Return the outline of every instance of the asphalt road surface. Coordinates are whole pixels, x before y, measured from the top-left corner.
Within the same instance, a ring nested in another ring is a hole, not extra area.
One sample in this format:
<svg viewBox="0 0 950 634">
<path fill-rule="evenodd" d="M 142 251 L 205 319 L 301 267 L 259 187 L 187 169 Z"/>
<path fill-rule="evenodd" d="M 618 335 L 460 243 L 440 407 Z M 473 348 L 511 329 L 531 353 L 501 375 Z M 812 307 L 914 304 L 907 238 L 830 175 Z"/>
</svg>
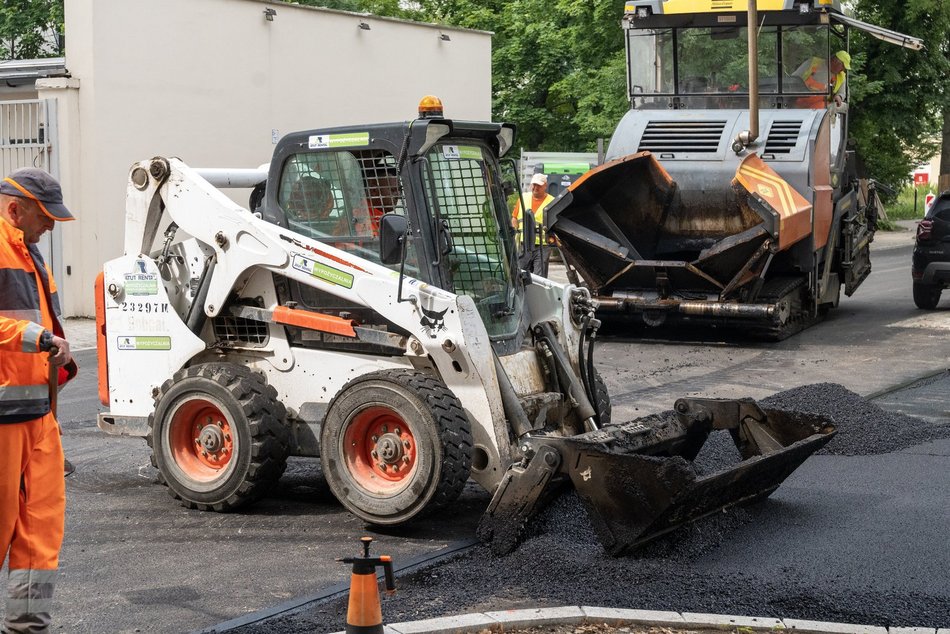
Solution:
<svg viewBox="0 0 950 634">
<path fill-rule="evenodd" d="M 197 630 L 346 581 L 350 572 L 334 558 L 355 553 L 364 527 L 330 497 L 314 461 L 295 460 L 273 495 L 242 513 L 219 514 L 185 510 L 156 483 L 144 439 L 109 437 L 94 426 L 97 410 L 94 350 L 78 353 L 83 372 L 59 397 L 66 452 L 78 470 L 68 480 L 67 532 L 54 610 L 56 632 L 184 632 Z M 715 339 L 644 343 L 618 337 L 603 340 L 598 349 L 598 366 L 615 400 L 615 421 L 666 409 L 681 395 L 760 397 L 806 383 L 837 382 L 864 396 L 946 368 L 950 357 L 950 301 L 929 314 L 913 307 L 910 286 L 910 247 L 875 252 L 873 274 L 853 298 L 845 298 L 829 320 L 780 344 L 720 342 Z M 798 527 L 816 518 L 836 518 L 811 539 L 840 542 L 849 566 L 834 569 L 842 584 L 864 582 L 878 573 L 875 561 L 867 561 L 859 540 L 874 526 L 865 502 L 869 499 L 900 499 L 903 531 L 880 537 L 895 540 L 924 566 L 927 552 L 948 544 L 948 510 L 933 500 L 950 499 L 950 450 L 946 446 L 866 458 L 858 471 L 839 466 L 824 468 L 826 457 L 815 457 L 779 491 L 807 502 L 809 511 L 792 519 Z M 470 537 L 489 496 L 470 483 L 451 517 L 438 517 L 421 525 L 376 535 L 380 549 L 398 562 Z M 765 544 L 775 527 L 762 534 L 752 525 L 743 528 L 743 539 L 716 551 L 724 567 L 768 565 L 752 553 L 779 548 L 791 553 L 806 546 L 804 538 L 785 535 Z M 911 565 L 902 573 L 898 566 L 883 573 L 911 575 L 922 567 Z M 948 595 L 946 575 L 932 580 Z M 937 407 L 924 408 L 939 419 L 940 394 Z M 816 562 L 813 575 L 823 575 L 821 562 Z M 459 606 L 445 605 L 446 614 Z"/>
</svg>

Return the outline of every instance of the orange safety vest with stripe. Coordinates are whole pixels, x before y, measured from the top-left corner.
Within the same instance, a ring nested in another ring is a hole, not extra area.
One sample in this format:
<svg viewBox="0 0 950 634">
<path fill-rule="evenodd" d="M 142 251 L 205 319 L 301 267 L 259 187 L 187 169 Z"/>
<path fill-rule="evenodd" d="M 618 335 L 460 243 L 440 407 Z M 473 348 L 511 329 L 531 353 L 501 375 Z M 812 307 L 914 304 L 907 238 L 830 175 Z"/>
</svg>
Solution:
<svg viewBox="0 0 950 634">
<path fill-rule="evenodd" d="M 546 233 L 544 226 L 544 208 L 555 199 L 552 195 L 546 193 L 545 197 L 534 211 L 534 215 L 537 227 L 536 238 L 536 244 L 543 244 L 543 234 Z M 520 200 L 515 204 L 515 208 L 513 214 L 513 218 L 519 237 L 523 230 L 521 213 L 523 208 L 533 208 L 534 199 L 531 192 L 521 194 Z"/>
<path fill-rule="evenodd" d="M 28 421 L 40 418 L 50 411 L 50 387 L 48 381 L 48 356 L 40 350 L 40 336 L 47 330 L 58 336 L 63 336 L 57 290 L 51 274 L 35 244 L 25 244 L 23 232 L 0 216 L 0 424 Z M 67 378 L 66 371 L 60 370 L 60 384 Z"/>
</svg>

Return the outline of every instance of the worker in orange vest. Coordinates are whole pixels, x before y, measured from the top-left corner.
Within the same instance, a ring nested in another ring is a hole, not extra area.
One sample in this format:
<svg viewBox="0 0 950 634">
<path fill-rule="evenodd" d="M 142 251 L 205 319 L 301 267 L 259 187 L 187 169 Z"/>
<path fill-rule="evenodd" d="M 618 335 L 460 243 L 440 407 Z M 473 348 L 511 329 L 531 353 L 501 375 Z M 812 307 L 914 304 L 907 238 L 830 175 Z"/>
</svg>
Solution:
<svg viewBox="0 0 950 634">
<path fill-rule="evenodd" d="M 514 207 L 512 215 L 512 225 L 516 231 L 517 236 L 523 236 L 522 209 L 531 208 L 536 222 L 535 248 L 526 248 L 521 263 L 521 268 L 542 276 L 547 274 L 548 262 L 550 255 L 550 247 L 545 247 L 548 243 L 545 226 L 545 207 L 555 199 L 547 191 L 547 176 L 539 172 L 532 177 L 530 191 L 522 193 Z"/>
<path fill-rule="evenodd" d="M 64 459 L 59 427 L 51 408 L 52 392 L 75 375 L 76 369 L 61 325 L 59 303 L 55 284 L 37 246 L 42 234 L 51 230 L 56 222 L 75 219 L 64 204 L 60 184 L 43 169 L 25 168 L 13 172 L 0 183 L 0 565 L 8 558 L 9 575 L 2 632 L 11 634 L 48 632 L 51 620 L 49 611 L 64 531 L 65 498 Z"/>
<path fill-rule="evenodd" d="M 851 56 L 846 50 L 839 50 L 832 57 L 829 64 L 824 58 L 816 56 L 806 61 L 794 71 L 793 75 L 801 78 L 808 89 L 821 95 L 799 97 L 796 101 L 796 106 L 804 108 L 825 108 L 832 100 L 839 108 L 843 102 L 842 92 L 846 79 L 846 71 L 851 71 Z M 831 97 L 827 96 L 829 85 L 831 89 Z"/>
</svg>

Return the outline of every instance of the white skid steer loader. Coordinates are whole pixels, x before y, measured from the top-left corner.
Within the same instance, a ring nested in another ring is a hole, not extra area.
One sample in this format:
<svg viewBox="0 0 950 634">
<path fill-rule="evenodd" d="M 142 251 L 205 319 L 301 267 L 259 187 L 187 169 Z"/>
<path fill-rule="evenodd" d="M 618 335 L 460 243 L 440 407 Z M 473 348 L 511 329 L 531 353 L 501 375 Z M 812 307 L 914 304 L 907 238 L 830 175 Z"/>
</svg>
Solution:
<svg viewBox="0 0 950 634">
<path fill-rule="evenodd" d="M 106 263 L 96 286 L 101 398 L 110 410 L 100 415 L 99 427 L 110 433 L 146 436 L 161 480 L 186 507 L 223 512 L 260 498 L 282 474 L 288 456 L 318 456 L 332 492 L 352 512 L 370 524 L 397 525 L 453 503 L 469 477 L 494 494 L 478 533 L 500 553 L 515 548 L 523 526 L 561 484 L 573 484 L 586 504 L 605 548 L 617 554 L 711 510 L 766 496 L 834 433 L 828 420 L 761 409 L 753 401 L 678 400 L 671 415 L 612 425 L 608 393 L 591 359 L 597 323 L 589 292 L 520 272 L 501 175 L 515 133 L 512 125 L 447 120 L 432 109 L 414 121 L 294 133 L 281 139 L 267 173 L 205 174 L 231 184 L 258 184 L 245 210 L 197 172 L 177 159 L 154 158 L 131 166 L 128 188 L 124 255 Z M 713 429 L 730 429 L 745 460 L 727 471 L 700 477 L 690 464 Z M 522 245 L 535 245 L 530 219 Z"/>
</svg>

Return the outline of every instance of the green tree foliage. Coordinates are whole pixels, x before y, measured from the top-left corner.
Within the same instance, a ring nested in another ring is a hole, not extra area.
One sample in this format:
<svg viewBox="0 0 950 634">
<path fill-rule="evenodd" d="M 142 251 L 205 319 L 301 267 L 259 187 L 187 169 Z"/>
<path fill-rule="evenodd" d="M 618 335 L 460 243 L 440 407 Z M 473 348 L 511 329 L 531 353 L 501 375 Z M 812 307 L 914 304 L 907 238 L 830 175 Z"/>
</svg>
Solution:
<svg viewBox="0 0 950 634">
<path fill-rule="evenodd" d="M 494 32 L 493 45 L 493 115 L 495 119 L 515 122 L 519 127 L 518 145 L 530 150 L 573 151 L 594 149 L 597 138 L 608 136 L 627 109 L 623 35 L 620 26 L 623 7 L 613 0 L 553 0 L 546 2 L 535 0 L 488 1 L 475 3 L 462 3 L 445 0 L 419 0 L 420 12 L 427 20 Z"/>
<path fill-rule="evenodd" d="M 495 119 L 515 122 L 519 127 L 518 145 L 532 150 L 571 151 L 594 149 L 597 137 L 608 137 L 627 108 L 623 36 L 620 26 L 622 7 L 614 0 L 556 0 L 545 2 L 534 0 L 488 0 L 472 3 L 457 2 L 453 0 L 419 0 L 407 7 L 394 0 L 297 0 L 303 4 L 407 18 L 493 32 L 493 115 Z"/>
<path fill-rule="evenodd" d="M 931 158 L 939 147 L 944 114 L 950 101 L 950 4 L 945 0 L 859 0 L 854 4 L 856 18 L 924 39 L 927 50 L 919 52 L 902 49 L 863 35 L 853 35 L 852 50 L 857 53 L 855 67 L 852 73 L 852 106 L 851 133 L 867 166 L 869 175 L 898 189 L 906 181 L 914 166 Z"/>
<path fill-rule="evenodd" d="M 519 145 L 530 150 L 568 151 L 593 150 L 597 137 L 609 137 L 627 108 L 623 31 L 620 27 L 623 6 L 614 0 L 483 0 L 467 3 L 450 0 L 421 0 L 408 4 L 392 0 L 297 0 L 305 4 L 427 21 L 493 32 L 493 118 L 519 124 Z M 928 50 L 914 53 L 852 31 L 853 68 L 848 78 L 851 95 L 851 130 L 866 161 L 869 175 L 899 188 L 915 164 L 932 156 L 939 143 L 941 127 L 950 97 L 950 3 L 945 0 L 853 0 L 856 18 L 926 39 Z M 744 32 L 737 39 L 714 42 L 718 45 L 707 51 L 709 39 L 685 44 L 697 48 L 690 57 L 697 63 L 696 76 L 707 74 L 718 84 L 747 85 Z M 813 32 L 786 33 L 786 58 L 797 60 L 814 47 Z M 774 42 L 763 32 L 761 73 L 774 75 L 766 60 L 774 59 Z M 950 143 L 950 130 L 944 135 Z"/>
<path fill-rule="evenodd" d="M 63 32 L 64 9 L 62 0 L 5 0 L 0 7 L 0 59 L 29 59 L 62 55 L 62 51 L 58 48 L 54 34 Z"/>
</svg>

